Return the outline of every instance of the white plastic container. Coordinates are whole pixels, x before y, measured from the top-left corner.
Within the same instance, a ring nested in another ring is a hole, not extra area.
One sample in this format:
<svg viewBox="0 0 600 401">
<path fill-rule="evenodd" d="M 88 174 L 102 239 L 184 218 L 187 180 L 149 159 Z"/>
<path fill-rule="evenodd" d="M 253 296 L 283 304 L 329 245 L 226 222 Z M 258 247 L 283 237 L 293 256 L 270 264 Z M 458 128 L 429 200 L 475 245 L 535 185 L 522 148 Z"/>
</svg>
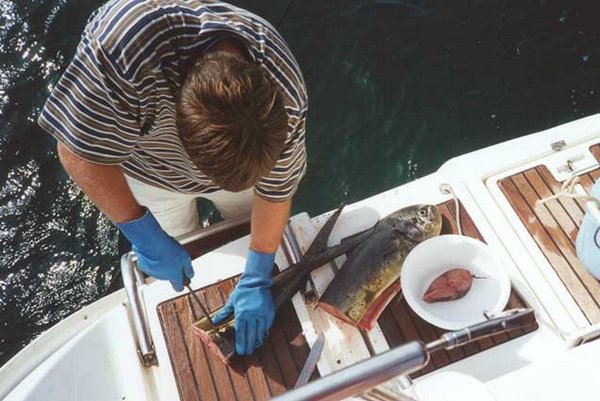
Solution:
<svg viewBox="0 0 600 401">
<path fill-rule="evenodd" d="M 501 312 L 508 302 L 511 290 L 510 280 L 506 271 L 496 256 L 486 244 L 470 237 L 455 235 L 441 235 L 427 240 L 416 246 L 405 259 L 401 273 L 401 285 L 404 296 L 408 304 L 421 318 L 438 327 L 451 330 L 457 330 L 485 320 L 485 312 Z M 423 294 L 435 279 L 452 268 L 464 268 L 469 270 L 476 276 L 485 278 L 473 280 L 472 287 L 464 297 L 456 300 L 431 303 L 423 301 Z"/>
</svg>

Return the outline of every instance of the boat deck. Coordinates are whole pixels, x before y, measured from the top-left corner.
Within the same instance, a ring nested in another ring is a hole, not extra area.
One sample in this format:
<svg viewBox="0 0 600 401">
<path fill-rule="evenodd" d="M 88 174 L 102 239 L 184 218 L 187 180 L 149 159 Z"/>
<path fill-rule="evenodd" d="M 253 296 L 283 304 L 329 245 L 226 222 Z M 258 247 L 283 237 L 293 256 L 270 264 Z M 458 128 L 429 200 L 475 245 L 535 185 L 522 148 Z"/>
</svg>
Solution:
<svg viewBox="0 0 600 401">
<path fill-rule="evenodd" d="M 394 347 L 413 340 L 419 339 L 425 342 L 433 341 L 441 336 L 446 330 L 438 328 L 417 316 L 408 305 L 400 293 L 391 302 L 382 314 L 378 322 L 390 347 Z M 421 370 L 410 375 L 415 378 L 510 340 L 537 329 L 537 325 L 527 329 L 519 330 L 506 334 L 502 333 L 449 351 L 439 351 L 432 354 L 429 364 Z M 454 200 L 437 205 L 443 216 L 444 225 L 442 230 L 442 234 L 458 234 L 456 223 L 455 208 Z M 469 236 L 483 241 L 482 237 L 466 210 L 461 205 L 460 218 L 463 235 Z M 522 308 L 527 306 L 517 292 L 513 289 L 506 309 Z"/>
<path fill-rule="evenodd" d="M 209 351 L 192 333 L 192 323 L 203 316 L 187 294 L 159 304 L 157 309 L 175 375 L 181 401 L 202 400 L 266 400 L 285 391 L 293 386 L 308 355 L 309 348 L 302 334 L 301 326 L 290 303 L 279 313 L 271 330 L 271 335 L 263 347 L 250 357 L 242 358 L 229 367 Z M 417 317 L 400 294 L 390 303 L 378 321 L 390 348 L 418 338 L 426 342 L 436 339 L 445 332 Z M 470 356 L 535 330 L 536 326 L 508 334 L 499 334 L 458 349 L 433 353 L 429 366 L 410 376 L 414 378 Z M 198 295 L 203 298 L 210 310 L 216 310 L 223 304 L 235 285 L 236 277 L 198 290 Z M 454 201 L 449 201 L 438 205 L 444 217 L 444 233 L 457 233 L 454 212 Z M 464 234 L 481 239 L 480 234 L 465 209 L 461 207 L 461 223 Z M 514 290 L 507 308 L 525 307 L 525 303 Z M 316 371 L 312 378 L 319 376 Z"/>
<path fill-rule="evenodd" d="M 235 359 L 230 365 L 226 365 L 206 348 L 192 332 L 192 324 L 204 315 L 188 294 L 167 301 L 158 306 L 158 313 L 170 356 L 181 400 L 266 400 L 293 387 L 310 350 L 302 334 L 301 326 L 294 312 L 292 305 L 288 302 L 278 314 L 270 331 L 270 336 L 262 347 L 249 357 Z M 212 312 L 222 306 L 237 282 L 236 277 L 195 291 Z"/>
<path fill-rule="evenodd" d="M 584 215 L 584 204 L 580 201 L 563 197 L 543 204 L 537 201 L 560 192 L 561 185 L 553 176 L 546 166 L 540 165 L 499 180 L 498 185 L 527 230 L 590 324 L 600 323 L 600 283 L 588 273 L 577 257 L 575 247 L 575 240 Z M 600 169 L 597 168 L 579 176 L 582 185 L 589 194 L 593 184 L 600 176 Z M 600 144 L 589 148 L 596 159 L 600 161 Z"/>
</svg>

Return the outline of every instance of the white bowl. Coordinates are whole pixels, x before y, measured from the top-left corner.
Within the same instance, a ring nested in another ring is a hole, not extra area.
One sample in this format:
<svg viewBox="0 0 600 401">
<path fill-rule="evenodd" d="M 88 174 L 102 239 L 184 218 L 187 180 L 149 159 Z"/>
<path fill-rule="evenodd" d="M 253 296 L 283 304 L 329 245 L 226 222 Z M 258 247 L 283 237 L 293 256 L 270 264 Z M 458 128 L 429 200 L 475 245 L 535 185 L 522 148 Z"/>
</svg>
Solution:
<svg viewBox="0 0 600 401">
<path fill-rule="evenodd" d="M 424 241 L 415 247 L 406 257 L 401 272 L 401 288 L 406 301 L 416 314 L 433 325 L 450 330 L 457 330 L 485 320 L 484 312 L 500 312 L 507 306 L 511 290 L 511 285 L 507 272 L 489 246 L 478 240 L 469 237 L 457 235 L 441 235 Z M 487 277 L 486 279 L 474 279 L 470 291 L 462 298 L 456 300 L 430 303 L 424 301 L 423 296 L 432 281 L 447 271 L 458 267 L 468 269 L 476 276 Z"/>
</svg>

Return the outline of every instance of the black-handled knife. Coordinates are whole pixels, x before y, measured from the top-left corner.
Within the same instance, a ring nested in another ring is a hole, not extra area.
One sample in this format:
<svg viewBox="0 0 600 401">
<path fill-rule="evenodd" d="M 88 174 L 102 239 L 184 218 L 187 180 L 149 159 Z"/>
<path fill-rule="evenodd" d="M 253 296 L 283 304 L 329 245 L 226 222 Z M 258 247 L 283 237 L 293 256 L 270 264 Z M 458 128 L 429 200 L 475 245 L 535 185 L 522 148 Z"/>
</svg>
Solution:
<svg viewBox="0 0 600 401">
<path fill-rule="evenodd" d="M 190 286 L 191 281 L 189 277 L 186 275 L 184 271 L 182 271 L 183 277 L 183 284 L 184 286 L 189 292 L 195 300 L 196 302 L 199 306 L 205 316 L 213 329 L 216 327 L 212 320 L 208 311 L 208 310 L 200 299 Z"/>
</svg>

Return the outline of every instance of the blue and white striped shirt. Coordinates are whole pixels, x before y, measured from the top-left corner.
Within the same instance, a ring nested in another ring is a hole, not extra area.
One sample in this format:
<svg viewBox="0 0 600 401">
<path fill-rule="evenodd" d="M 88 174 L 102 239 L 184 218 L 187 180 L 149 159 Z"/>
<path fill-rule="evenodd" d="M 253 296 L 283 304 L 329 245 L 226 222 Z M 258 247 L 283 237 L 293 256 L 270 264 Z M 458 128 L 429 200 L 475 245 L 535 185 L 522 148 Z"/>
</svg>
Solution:
<svg viewBox="0 0 600 401">
<path fill-rule="evenodd" d="M 38 120 L 41 127 L 67 146 L 73 152 L 88 161 L 101 164 L 119 164 L 127 174 L 148 184 L 179 192 L 192 194 L 211 192 L 219 189 L 189 158 L 180 141 L 175 122 L 175 103 L 187 64 L 224 36 L 235 36 L 245 43 L 251 56 L 262 66 L 281 91 L 288 116 L 288 137 L 286 146 L 272 172 L 258 181 L 254 188 L 261 197 L 274 201 L 287 199 L 293 195 L 306 169 L 305 122 L 307 111 L 306 87 L 298 65 L 282 37 L 267 21 L 247 11 L 223 2 L 195 0 L 112 0 L 96 11 L 89 21 L 73 59 L 51 93 Z"/>
</svg>

